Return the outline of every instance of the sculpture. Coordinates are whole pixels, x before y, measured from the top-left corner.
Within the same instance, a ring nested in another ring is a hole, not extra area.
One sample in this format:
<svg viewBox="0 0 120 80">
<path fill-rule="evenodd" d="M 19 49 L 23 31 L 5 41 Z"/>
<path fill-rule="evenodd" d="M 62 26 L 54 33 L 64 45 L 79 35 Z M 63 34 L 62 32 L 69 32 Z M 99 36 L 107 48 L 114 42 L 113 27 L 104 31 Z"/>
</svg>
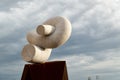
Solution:
<svg viewBox="0 0 120 80">
<path fill-rule="evenodd" d="M 49 19 L 43 23 L 44 24 L 38 26 L 36 29 L 37 30 L 34 30 L 28 33 L 27 35 L 27 39 L 29 43 L 30 44 L 25 45 L 22 51 L 22 56 L 23 60 L 28 61 L 26 62 L 39 63 L 45 63 L 48 59 L 50 55 L 53 48 L 56 48 L 64 44 L 69 38 L 71 34 L 71 24 L 67 18 L 58 16 L 50 19 Z"/>
</svg>

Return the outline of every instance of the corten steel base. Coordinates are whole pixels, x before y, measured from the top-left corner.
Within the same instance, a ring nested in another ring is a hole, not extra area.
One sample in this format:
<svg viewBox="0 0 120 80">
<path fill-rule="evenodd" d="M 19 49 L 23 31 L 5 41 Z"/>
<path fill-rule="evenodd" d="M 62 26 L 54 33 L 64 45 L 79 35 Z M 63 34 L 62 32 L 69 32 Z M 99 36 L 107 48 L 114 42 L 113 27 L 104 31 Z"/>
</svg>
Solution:
<svg viewBox="0 0 120 80">
<path fill-rule="evenodd" d="M 38 63 L 40 64 L 27 64 L 25 65 L 21 80 L 68 80 L 68 76 L 67 71 L 66 62 L 64 61 L 54 61 L 52 62 L 47 62 L 42 64 Z"/>
</svg>

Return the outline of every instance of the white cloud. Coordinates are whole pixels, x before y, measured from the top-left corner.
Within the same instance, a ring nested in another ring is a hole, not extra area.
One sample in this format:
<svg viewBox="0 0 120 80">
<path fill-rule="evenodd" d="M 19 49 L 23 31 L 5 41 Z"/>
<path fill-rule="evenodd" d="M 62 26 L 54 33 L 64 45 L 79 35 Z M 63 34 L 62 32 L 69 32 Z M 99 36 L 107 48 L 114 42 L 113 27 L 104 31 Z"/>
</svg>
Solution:
<svg viewBox="0 0 120 80">
<path fill-rule="evenodd" d="M 91 8 L 84 13 L 84 15 L 80 16 L 82 17 L 78 19 L 74 26 L 76 26 L 77 30 L 78 28 L 80 33 L 81 32 L 83 34 L 89 34 L 90 36 L 98 38 L 106 35 L 112 32 L 116 31 L 120 31 L 119 25 L 120 27 L 120 25 L 118 21 L 119 21 L 120 17 L 119 15 L 120 11 L 119 6 L 120 8 L 119 4 L 120 2 L 118 2 L 111 0 L 105 1 L 107 0 L 102 1 L 104 0 L 99 0 L 101 1 L 96 2 L 96 4 Z M 77 24 L 78 22 L 79 24 L 79 25 Z"/>
<path fill-rule="evenodd" d="M 119 66 L 119 60 L 120 54 L 119 56 L 120 48 L 119 44 L 120 38 L 119 37 L 120 31 L 120 27 L 119 29 L 120 23 L 119 24 L 120 18 L 120 1 L 118 0 L 83 0 L 63 0 L 57 1 L 53 0 L 28 0 L 22 1 L 24 0 L 17 1 L 19 0 L 13 0 L 15 1 L 11 2 L 7 0 L 2 0 L 0 4 L 1 7 L 1 4 L 3 9 L 0 9 L 0 49 L 1 53 L 0 60 L 6 63 L 0 66 L 0 74 L 4 73 L 5 74 L 7 74 L 7 71 L 5 72 L 3 71 L 8 69 L 8 72 L 17 71 L 22 69 L 19 65 L 19 68 L 18 65 L 19 63 L 23 65 L 20 61 L 14 62 L 10 64 L 10 63 L 7 65 L 8 61 L 5 60 L 7 60 L 12 59 L 10 55 L 17 55 L 17 53 L 21 50 L 23 45 L 27 43 L 25 39 L 25 37 L 26 33 L 32 29 L 33 29 L 47 19 L 51 17 L 59 15 L 68 17 L 70 20 L 72 24 L 73 28 L 73 30 L 71 38 L 68 43 L 64 44 L 66 45 L 64 46 L 54 50 L 57 50 L 53 52 L 54 57 L 51 56 L 51 60 L 66 60 L 67 62 L 68 67 L 68 71 L 70 75 L 70 79 L 73 80 L 86 79 L 87 76 L 93 74 L 97 74 L 106 75 L 111 72 L 111 75 L 113 75 L 114 71 L 120 70 Z M 9 67 L 6 66 L 10 65 L 14 65 Z M 3 4 L 7 2 L 7 5 Z M 15 67 L 12 70 L 11 67 Z M 56 56 L 61 55 L 58 57 Z M 82 76 L 77 76 L 80 75 Z"/>
<path fill-rule="evenodd" d="M 120 61 L 120 48 L 116 48 L 118 49 L 112 49 L 98 52 L 94 53 L 92 54 L 94 55 L 90 55 L 90 56 L 83 53 L 82 54 L 74 55 L 67 56 L 63 57 L 57 57 L 51 60 L 54 60 L 52 61 L 57 60 L 66 60 L 69 74 L 70 75 L 70 79 L 76 79 L 74 76 L 74 78 L 72 77 L 73 75 L 77 77 L 77 79 L 78 79 L 77 75 L 78 76 L 79 73 L 79 79 L 84 79 L 88 77 L 89 76 L 95 77 L 95 75 L 97 75 L 104 76 L 103 79 L 105 76 L 105 75 L 109 76 L 111 75 L 113 76 L 114 74 L 118 75 L 119 73 L 120 67 L 119 69 L 120 63 L 119 65 Z M 104 58 L 101 58 L 102 56 Z M 100 57 L 101 59 L 99 60 Z"/>
</svg>

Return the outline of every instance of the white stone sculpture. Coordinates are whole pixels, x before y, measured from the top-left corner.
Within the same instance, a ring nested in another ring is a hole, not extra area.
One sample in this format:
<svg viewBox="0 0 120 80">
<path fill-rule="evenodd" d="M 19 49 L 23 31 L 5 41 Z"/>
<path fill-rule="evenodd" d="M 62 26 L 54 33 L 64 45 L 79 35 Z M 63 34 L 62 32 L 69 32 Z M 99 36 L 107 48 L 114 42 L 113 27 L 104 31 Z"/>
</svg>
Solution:
<svg viewBox="0 0 120 80">
<path fill-rule="evenodd" d="M 62 45 L 68 40 L 71 34 L 71 24 L 69 20 L 67 18 L 58 16 L 50 19 L 49 19 L 43 23 L 44 24 L 38 26 L 36 29 L 37 30 L 34 30 L 28 33 L 27 35 L 27 39 L 29 43 L 28 45 L 27 43 L 26 47 L 25 45 L 22 52 L 22 57 L 25 61 L 35 63 L 43 63 L 47 61 L 51 53 L 52 49 Z"/>
</svg>

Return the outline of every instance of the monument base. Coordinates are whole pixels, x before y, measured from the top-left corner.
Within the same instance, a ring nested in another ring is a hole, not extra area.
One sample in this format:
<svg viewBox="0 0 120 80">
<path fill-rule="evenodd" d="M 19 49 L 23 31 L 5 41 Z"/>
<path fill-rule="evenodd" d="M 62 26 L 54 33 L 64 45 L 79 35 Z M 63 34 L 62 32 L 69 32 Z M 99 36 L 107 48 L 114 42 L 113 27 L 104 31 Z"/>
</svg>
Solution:
<svg viewBox="0 0 120 80">
<path fill-rule="evenodd" d="M 54 61 L 52 62 L 48 62 L 44 63 L 40 64 L 42 63 L 36 64 L 25 64 L 25 65 L 22 76 L 21 80 L 68 80 L 68 76 L 67 71 L 66 62 L 64 61 Z"/>
</svg>

